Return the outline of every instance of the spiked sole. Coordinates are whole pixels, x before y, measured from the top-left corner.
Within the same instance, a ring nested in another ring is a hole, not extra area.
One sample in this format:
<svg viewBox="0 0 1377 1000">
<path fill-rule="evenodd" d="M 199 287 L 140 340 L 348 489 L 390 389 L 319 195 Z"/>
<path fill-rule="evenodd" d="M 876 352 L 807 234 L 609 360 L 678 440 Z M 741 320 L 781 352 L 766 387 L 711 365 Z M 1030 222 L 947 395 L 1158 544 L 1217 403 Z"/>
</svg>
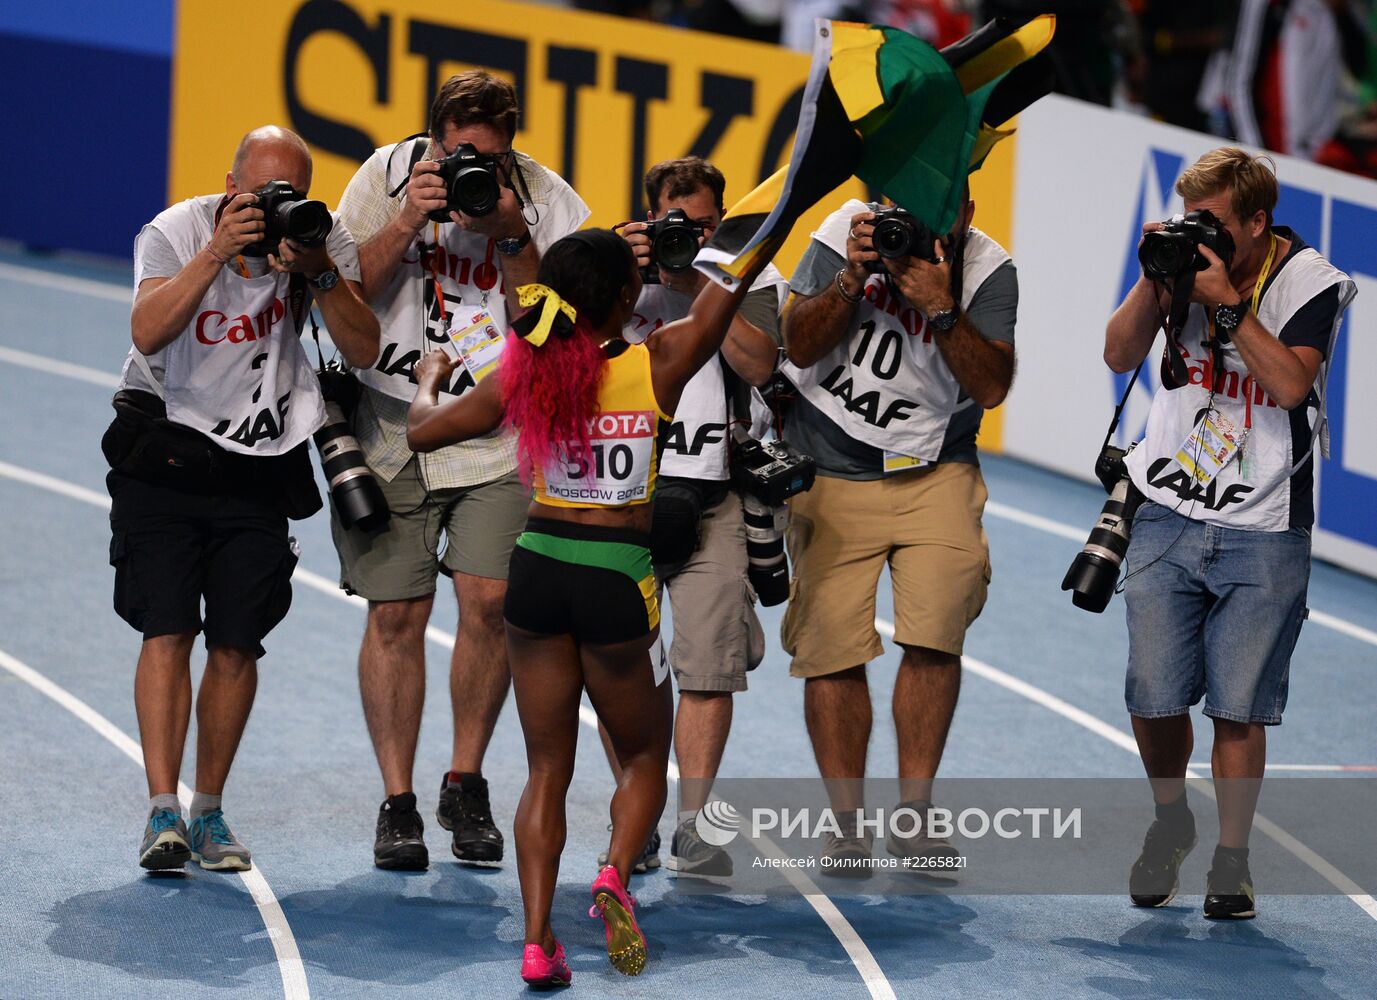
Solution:
<svg viewBox="0 0 1377 1000">
<path fill-rule="evenodd" d="M 646 944 L 632 917 L 611 893 L 600 890 L 594 897 L 595 904 L 607 927 L 607 949 L 610 963 L 620 973 L 627 976 L 637 976 L 644 970 L 647 957 Z"/>
</svg>

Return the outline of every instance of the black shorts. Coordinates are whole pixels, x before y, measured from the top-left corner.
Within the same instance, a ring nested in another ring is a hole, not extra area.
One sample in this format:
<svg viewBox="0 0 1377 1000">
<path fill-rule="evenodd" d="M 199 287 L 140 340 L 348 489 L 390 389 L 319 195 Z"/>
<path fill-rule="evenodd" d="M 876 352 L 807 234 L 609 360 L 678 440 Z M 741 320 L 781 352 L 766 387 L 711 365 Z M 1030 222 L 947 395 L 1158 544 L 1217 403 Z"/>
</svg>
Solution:
<svg viewBox="0 0 1377 1000">
<path fill-rule="evenodd" d="M 625 642 L 645 636 L 659 625 L 659 612 L 647 533 L 546 519 L 531 518 L 512 551 L 504 610 L 508 624 L 542 635 L 570 634 L 577 641 L 601 644 Z"/>
<path fill-rule="evenodd" d="M 227 646 L 263 656 L 262 640 L 282 620 L 291 604 L 291 576 L 297 561 L 287 531 L 287 517 L 266 503 L 244 497 L 199 495 L 150 484 L 111 471 L 106 484 L 112 498 L 110 563 L 115 569 L 114 604 L 117 614 L 147 639 L 165 635 L 204 631 L 206 647 Z"/>
</svg>

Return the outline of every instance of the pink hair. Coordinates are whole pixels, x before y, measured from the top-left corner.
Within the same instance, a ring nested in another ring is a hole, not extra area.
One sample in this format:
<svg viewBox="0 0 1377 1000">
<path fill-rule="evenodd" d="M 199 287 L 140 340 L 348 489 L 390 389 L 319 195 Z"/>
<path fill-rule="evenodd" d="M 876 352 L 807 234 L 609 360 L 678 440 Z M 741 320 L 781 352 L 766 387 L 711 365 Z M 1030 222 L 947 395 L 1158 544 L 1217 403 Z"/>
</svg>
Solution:
<svg viewBox="0 0 1377 1000">
<path fill-rule="evenodd" d="M 514 332 L 509 335 L 500 362 L 501 387 L 505 413 L 502 425 L 514 428 L 518 434 L 518 462 L 523 482 L 531 483 L 533 468 L 543 469 L 567 456 L 568 460 L 587 467 L 593 458 L 588 426 L 597 413 L 598 397 L 605 369 L 605 353 L 593 343 L 592 328 L 580 317 L 571 336 L 564 337 L 552 333 L 541 347 L 535 347 Z"/>
</svg>

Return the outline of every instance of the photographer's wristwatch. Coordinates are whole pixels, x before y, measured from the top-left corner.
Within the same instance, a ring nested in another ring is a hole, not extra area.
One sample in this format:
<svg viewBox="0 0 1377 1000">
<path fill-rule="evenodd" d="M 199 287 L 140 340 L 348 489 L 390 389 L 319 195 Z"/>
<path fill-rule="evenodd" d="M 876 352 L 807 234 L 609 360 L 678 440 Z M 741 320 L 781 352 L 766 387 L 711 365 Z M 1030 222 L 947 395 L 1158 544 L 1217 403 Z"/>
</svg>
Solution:
<svg viewBox="0 0 1377 1000">
<path fill-rule="evenodd" d="M 308 284 L 312 289 L 321 292 L 327 292 L 334 288 L 340 281 L 340 272 L 335 265 L 315 277 L 306 279 Z"/>
<path fill-rule="evenodd" d="M 515 256 L 523 250 L 531 240 L 531 235 L 529 229 L 520 236 L 495 240 L 494 245 L 498 252 L 507 256 Z"/>
<path fill-rule="evenodd" d="M 961 313 L 960 303 L 955 303 L 948 309 L 927 316 L 928 323 L 935 331 L 944 332 L 951 330 L 955 325 Z"/>
<path fill-rule="evenodd" d="M 1215 310 L 1215 323 L 1216 329 L 1226 333 L 1230 333 L 1235 330 L 1248 310 L 1247 299 L 1242 299 L 1232 306 L 1220 304 Z"/>
</svg>

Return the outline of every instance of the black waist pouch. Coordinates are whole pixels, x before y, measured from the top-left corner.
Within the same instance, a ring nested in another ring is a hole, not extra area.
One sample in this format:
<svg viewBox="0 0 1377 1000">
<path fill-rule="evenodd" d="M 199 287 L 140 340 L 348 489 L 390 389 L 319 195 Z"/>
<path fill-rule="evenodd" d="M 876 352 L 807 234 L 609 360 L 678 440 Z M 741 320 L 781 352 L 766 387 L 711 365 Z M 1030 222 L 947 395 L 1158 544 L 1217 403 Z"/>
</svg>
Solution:
<svg viewBox="0 0 1377 1000">
<path fill-rule="evenodd" d="M 698 549 L 701 541 L 701 523 L 704 512 L 720 504 L 730 490 L 727 482 L 714 482 L 661 476 L 656 483 L 649 548 L 656 573 L 663 580 L 675 575 Z"/>
<path fill-rule="evenodd" d="M 282 456 L 258 457 L 228 452 L 201 433 L 167 419 L 165 403 L 154 394 L 139 390 L 123 389 L 111 401 L 117 414 L 101 439 L 102 452 L 113 471 L 150 484 L 197 494 L 242 496 L 266 503 L 292 519 L 309 517 L 324 506 L 313 476 L 306 441 Z"/>
</svg>

